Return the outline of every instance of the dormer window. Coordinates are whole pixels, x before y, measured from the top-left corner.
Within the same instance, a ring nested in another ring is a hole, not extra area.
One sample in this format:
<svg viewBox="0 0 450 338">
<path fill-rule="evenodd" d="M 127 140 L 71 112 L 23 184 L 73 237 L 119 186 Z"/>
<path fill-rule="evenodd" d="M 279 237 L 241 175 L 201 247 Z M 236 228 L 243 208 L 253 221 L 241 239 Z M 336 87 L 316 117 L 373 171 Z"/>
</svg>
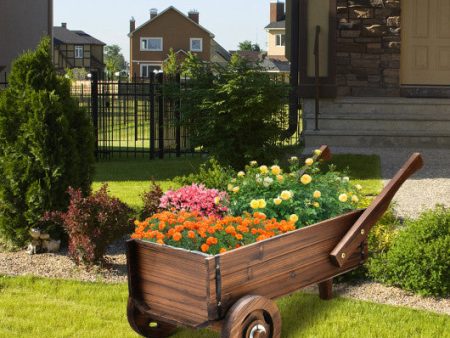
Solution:
<svg viewBox="0 0 450 338">
<path fill-rule="evenodd" d="M 84 50 L 83 46 L 75 46 L 74 51 L 74 55 L 76 59 L 82 59 L 84 56 Z"/>
<path fill-rule="evenodd" d="M 156 38 L 141 38 L 141 51 L 162 51 L 163 49 L 163 38 L 158 38 L 160 37 Z"/>
<path fill-rule="evenodd" d="M 190 51 L 195 52 L 202 52 L 203 50 L 203 39 L 201 38 L 191 38 L 190 41 Z"/>
</svg>

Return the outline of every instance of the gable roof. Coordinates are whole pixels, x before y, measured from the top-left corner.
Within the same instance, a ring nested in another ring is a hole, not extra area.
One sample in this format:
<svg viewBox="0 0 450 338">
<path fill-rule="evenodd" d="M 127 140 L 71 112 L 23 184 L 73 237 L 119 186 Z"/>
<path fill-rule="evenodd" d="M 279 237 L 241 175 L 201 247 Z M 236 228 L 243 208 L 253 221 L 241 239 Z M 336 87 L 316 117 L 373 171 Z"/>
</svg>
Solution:
<svg viewBox="0 0 450 338">
<path fill-rule="evenodd" d="M 86 44 L 93 45 L 107 45 L 99 40 L 91 36 L 83 31 L 71 31 L 66 28 L 57 26 L 58 27 L 53 27 L 53 37 L 55 44 L 73 44 L 88 45 Z"/>
<path fill-rule="evenodd" d="M 170 6 L 155 17 L 152 19 L 150 19 L 138 27 L 132 32 L 129 33 L 128 36 L 131 37 L 138 31 L 149 24 L 152 23 L 157 20 L 169 11 L 173 10 L 180 15 L 190 22 L 195 25 L 209 34 L 211 38 L 215 37 L 213 33 L 212 33 L 202 26 L 191 19 L 186 15 L 177 9 L 173 6 Z"/>
<path fill-rule="evenodd" d="M 285 29 L 286 27 L 286 20 L 282 20 L 282 21 L 273 22 L 266 26 L 265 29 Z"/>
</svg>

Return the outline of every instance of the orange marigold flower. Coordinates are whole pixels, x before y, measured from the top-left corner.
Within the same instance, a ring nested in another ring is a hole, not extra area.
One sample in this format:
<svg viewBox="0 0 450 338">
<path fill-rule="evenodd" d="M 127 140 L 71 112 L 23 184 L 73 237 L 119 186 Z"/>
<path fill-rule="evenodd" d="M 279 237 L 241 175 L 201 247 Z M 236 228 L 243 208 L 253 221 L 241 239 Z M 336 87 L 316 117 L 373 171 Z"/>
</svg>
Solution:
<svg viewBox="0 0 450 338">
<path fill-rule="evenodd" d="M 225 248 L 221 248 L 219 252 L 222 253 L 228 252 L 227 251 L 227 249 Z"/>
<path fill-rule="evenodd" d="M 239 248 L 242 246 L 240 244 L 235 244 L 237 245 L 234 247 Z"/>
<path fill-rule="evenodd" d="M 235 228 L 231 225 L 229 226 L 225 229 L 225 231 L 226 233 L 231 234 L 235 234 L 236 232 Z"/>
<path fill-rule="evenodd" d="M 173 240 L 176 241 L 180 241 L 182 238 L 182 234 L 179 232 L 175 232 L 173 235 Z"/>
<path fill-rule="evenodd" d="M 202 252 L 206 252 L 205 253 L 209 250 L 209 245 L 205 244 L 204 243 L 201 247 Z"/>
<path fill-rule="evenodd" d="M 166 223 L 163 221 L 160 222 L 158 227 L 160 231 L 164 230 L 166 226 Z"/>
<path fill-rule="evenodd" d="M 252 227 L 251 232 L 253 235 L 257 234 L 258 230 L 259 229 L 253 228 Z"/>
<path fill-rule="evenodd" d="M 155 242 L 158 244 L 164 245 L 165 244 L 163 240 L 161 239 L 159 239 Z"/>
<path fill-rule="evenodd" d="M 188 234 L 188 238 L 193 239 L 195 238 L 195 232 L 193 231 L 189 231 Z"/>
<path fill-rule="evenodd" d="M 241 240 L 243 239 L 243 235 L 241 234 L 236 234 L 235 237 L 236 239 Z"/>
<path fill-rule="evenodd" d="M 208 233 L 210 234 L 214 234 L 216 230 L 215 229 L 214 227 L 210 226 L 209 226 L 207 230 Z"/>
<path fill-rule="evenodd" d="M 218 239 L 213 237 L 209 237 L 206 242 L 207 245 L 214 245 L 218 243 Z"/>
</svg>

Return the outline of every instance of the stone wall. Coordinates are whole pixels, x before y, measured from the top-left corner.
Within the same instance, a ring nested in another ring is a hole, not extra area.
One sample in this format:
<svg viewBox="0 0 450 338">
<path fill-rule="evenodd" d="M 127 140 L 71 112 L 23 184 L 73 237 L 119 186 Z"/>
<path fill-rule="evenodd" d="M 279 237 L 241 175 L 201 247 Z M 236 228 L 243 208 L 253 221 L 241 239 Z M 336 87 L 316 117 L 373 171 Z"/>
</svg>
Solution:
<svg viewBox="0 0 450 338">
<path fill-rule="evenodd" d="M 400 96 L 399 80 L 400 76 L 400 46 L 401 40 L 400 27 L 400 0 L 337 0 L 338 25 L 337 48 L 337 74 L 338 96 Z"/>
</svg>

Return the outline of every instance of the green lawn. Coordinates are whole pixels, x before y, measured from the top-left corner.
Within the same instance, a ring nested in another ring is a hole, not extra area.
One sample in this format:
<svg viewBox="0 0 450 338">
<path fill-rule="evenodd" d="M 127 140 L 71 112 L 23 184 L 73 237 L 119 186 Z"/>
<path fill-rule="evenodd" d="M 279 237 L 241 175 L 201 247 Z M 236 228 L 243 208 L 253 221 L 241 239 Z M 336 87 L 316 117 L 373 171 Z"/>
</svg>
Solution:
<svg viewBox="0 0 450 338">
<path fill-rule="evenodd" d="M 0 277 L 0 337 L 10 338 L 29 337 L 78 337 L 137 337 L 129 327 L 126 316 L 127 285 L 123 284 L 86 283 L 25 277 Z M 316 296 L 299 292 L 278 301 L 283 323 L 282 338 L 316 337 L 321 338 L 352 338 L 356 337 L 373 338 L 412 338 L 416 337 L 443 338 L 450 337 L 450 317 L 433 313 L 340 298 L 329 301 L 322 301 Z M 205 330 L 197 332 L 182 329 L 176 334 L 174 338 L 219 338 L 218 334 Z"/>
</svg>

